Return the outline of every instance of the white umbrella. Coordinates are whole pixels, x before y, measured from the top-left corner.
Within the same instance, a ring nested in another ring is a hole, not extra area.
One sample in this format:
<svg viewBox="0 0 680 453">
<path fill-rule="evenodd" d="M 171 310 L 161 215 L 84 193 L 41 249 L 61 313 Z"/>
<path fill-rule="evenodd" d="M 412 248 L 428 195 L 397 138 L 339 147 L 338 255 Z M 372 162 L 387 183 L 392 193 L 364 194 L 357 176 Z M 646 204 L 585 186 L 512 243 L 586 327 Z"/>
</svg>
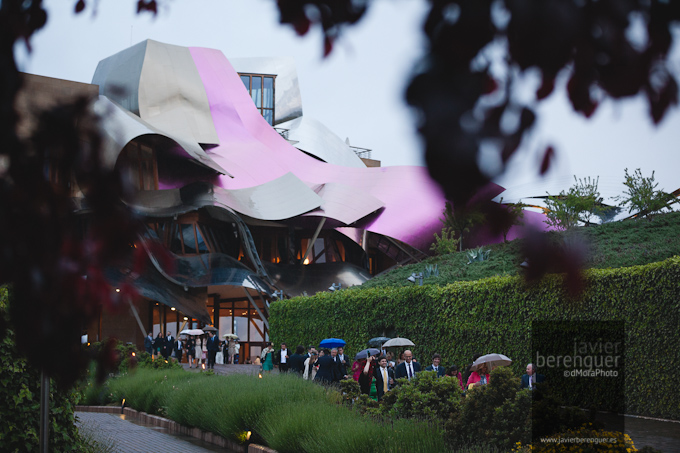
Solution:
<svg viewBox="0 0 680 453">
<path fill-rule="evenodd" d="M 383 348 L 390 347 L 398 347 L 411 346 L 415 346 L 415 344 L 411 341 L 410 340 L 405 338 L 397 337 L 398 338 L 393 338 L 387 341 L 383 344 Z"/>
<path fill-rule="evenodd" d="M 194 336 L 199 335 L 203 335 L 205 332 L 203 330 L 199 329 L 186 329 L 179 332 L 179 335 L 190 335 Z"/>
<path fill-rule="evenodd" d="M 476 371 L 481 364 L 486 363 L 489 368 L 489 372 L 493 368 L 500 366 L 508 366 L 513 362 L 510 358 L 504 355 L 500 354 L 493 353 L 491 354 L 487 354 L 480 357 L 474 362 L 470 368 L 471 371 Z"/>
<path fill-rule="evenodd" d="M 231 333 L 227 333 L 222 336 L 225 338 L 232 339 L 234 340 L 238 340 L 238 335 Z"/>
</svg>

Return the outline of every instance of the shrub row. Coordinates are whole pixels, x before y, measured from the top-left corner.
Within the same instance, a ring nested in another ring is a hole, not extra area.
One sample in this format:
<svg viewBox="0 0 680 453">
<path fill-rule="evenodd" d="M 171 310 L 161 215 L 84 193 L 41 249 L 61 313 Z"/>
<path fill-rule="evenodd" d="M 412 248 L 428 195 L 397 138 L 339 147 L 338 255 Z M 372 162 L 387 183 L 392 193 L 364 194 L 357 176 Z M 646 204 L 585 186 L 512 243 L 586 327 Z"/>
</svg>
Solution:
<svg viewBox="0 0 680 453">
<path fill-rule="evenodd" d="M 519 376 L 527 363 L 531 362 L 531 341 L 532 323 L 536 321 L 623 321 L 625 325 L 625 380 L 626 412 L 634 414 L 680 419 L 680 393 L 676 390 L 674 371 L 680 364 L 680 256 L 662 262 L 627 268 L 583 271 L 586 288 L 577 299 L 565 292 L 561 275 L 552 275 L 531 286 L 519 277 L 496 277 L 473 282 L 458 282 L 443 286 L 422 286 L 362 289 L 320 293 L 312 297 L 301 297 L 273 303 L 270 310 L 271 337 L 274 342 L 284 341 L 290 344 L 316 344 L 325 337 L 343 337 L 350 352 L 365 349 L 367 339 L 388 333 L 409 338 L 415 343 L 414 352 L 425 364 L 433 353 L 440 352 L 444 365 L 468 363 L 474 353 L 499 352 L 513 358 L 513 369 Z M 561 397 L 571 404 L 586 404 L 573 393 Z"/>
<path fill-rule="evenodd" d="M 393 452 L 398 451 L 421 452 L 446 451 L 440 427 L 409 420 L 399 420 L 390 425 L 380 424 L 342 406 L 340 393 L 290 375 L 268 375 L 263 379 L 240 375 L 218 376 L 211 373 L 188 373 L 182 370 L 156 370 L 139 368 L 135 372 L 108 380 L 112 401 L 121 401 L 125 397 L 125 404 L 137 410 L 165 416 L 186 426 L 197 427 L 236 441 L 244 441 L 246 432 L 251 432 L 250 442 L 265 444 L 281 453 L 292 452 L 337 452 L 376 451 Z"/>
</svg>

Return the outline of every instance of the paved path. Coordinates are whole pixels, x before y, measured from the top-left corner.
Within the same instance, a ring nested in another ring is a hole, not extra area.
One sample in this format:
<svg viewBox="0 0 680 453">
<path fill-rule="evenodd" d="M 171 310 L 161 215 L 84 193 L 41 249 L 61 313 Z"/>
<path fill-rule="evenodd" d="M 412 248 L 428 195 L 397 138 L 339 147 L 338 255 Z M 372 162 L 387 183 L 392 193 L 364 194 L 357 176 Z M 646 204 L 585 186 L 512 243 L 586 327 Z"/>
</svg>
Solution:
<svg viewBox="0 0 680 453">
<path fill-rule="evenodd" d="M 147 453 L 152 452 L 175 453 L 201 453 L 219 451 L 227 451 L 210 445 L 203 446 L 195 445 L 204 443 L 193 439 L 189 441 L 170 434 L 163 433 L 164 429 L 141 426 L 123 419 L 123 415 L 115 414 L 84 412 L 76 412 L 78 428 L 84 433 L 91 435 L 107 452 L 114 453 L 142 452 Z"/>
</svg>

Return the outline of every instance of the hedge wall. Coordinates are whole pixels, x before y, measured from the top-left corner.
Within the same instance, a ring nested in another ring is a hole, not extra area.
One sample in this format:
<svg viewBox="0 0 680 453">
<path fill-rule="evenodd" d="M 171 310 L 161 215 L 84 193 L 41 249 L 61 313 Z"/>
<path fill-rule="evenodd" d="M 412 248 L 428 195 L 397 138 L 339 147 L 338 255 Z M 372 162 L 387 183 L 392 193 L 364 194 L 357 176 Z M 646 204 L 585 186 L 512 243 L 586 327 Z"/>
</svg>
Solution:
<svg viewBox="0 0 680 453">
<path fill-rule="evenodd" d="M 680 393 L 677 386 L 677 372 L 680 368 L 680 256 L 661 262 L 637 267 L 584 271 L 587 288 L 578 299 L 570 298 L 563 289 L 561 275 L 548 276 L 536 285 L 528 286 L 520 277 L 500 277 L 471 282 L 458 282 L 443 286 L 432 285 L 390 288 L 355 289 L 322 293 L 273 303 L 270 310 L 271 339 L 275 342 L 284 341 L 293 347 L 298 344 L 317 344 L 325 337 L 344 338 L 350 355 L 365 348 L 367 339 L 386 333 L 410 338 L 415 344 L 414 353 L 426 365 L 434 352 L 440 352 L 444 364 L 467 365 L 474 353 L 500 352 L 512 358 L 514 372 L 523 375 L 525 364 L 531 362 L 531 327 L 533 321 L 625 321 L 625 379 L 626 413 L 680 419 Z M 582 404 L 575 394 L 569 403 Z"/>
</svg>

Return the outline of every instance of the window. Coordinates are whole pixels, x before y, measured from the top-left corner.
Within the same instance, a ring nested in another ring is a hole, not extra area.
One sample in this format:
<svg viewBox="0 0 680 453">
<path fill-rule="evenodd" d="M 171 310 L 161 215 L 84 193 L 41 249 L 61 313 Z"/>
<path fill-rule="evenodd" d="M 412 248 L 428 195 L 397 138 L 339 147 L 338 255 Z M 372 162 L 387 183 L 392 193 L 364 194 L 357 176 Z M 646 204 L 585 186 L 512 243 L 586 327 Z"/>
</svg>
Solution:
<svg viewBox="0 0 680 453">
<path fill-rule="evenodd" d="M 135 142 L 131 142 L 125 147 L 121 156 L 121 160 L 124 174 L 128 177 L 129 182 L 138 190 L 156 190 L 158 186 L 156 160 L 154 150 L 149 146 Z"/>
<path fill-rule="evenodd" d="M 274 124 L 274 86 L 275 76 L 259 74 L 240 74 L 240 77 L 259 111 L 268 123 L 273 126 Z"/>
</svg>

